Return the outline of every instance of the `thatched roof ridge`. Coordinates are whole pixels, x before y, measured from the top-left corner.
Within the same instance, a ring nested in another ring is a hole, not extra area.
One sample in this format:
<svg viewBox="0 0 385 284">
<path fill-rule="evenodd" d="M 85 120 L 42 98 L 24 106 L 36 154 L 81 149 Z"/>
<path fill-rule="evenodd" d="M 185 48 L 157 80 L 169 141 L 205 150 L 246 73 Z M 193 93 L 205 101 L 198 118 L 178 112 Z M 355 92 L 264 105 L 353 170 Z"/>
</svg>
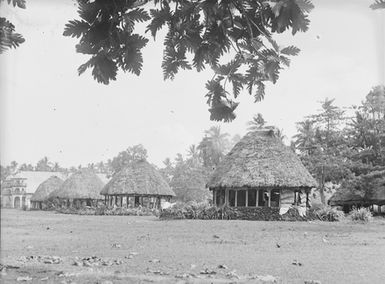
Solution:
<svg viewBox="0 0 385 284">
<path fill-rule="evenodd" d="M 248 187 L 271 187 L 300 188 L 309 188 L 317 186 L 316 182 L 302 163 L 299 158 L 289 147 L 284 145 L 274 134 L 274 129 L 261 129 L 263 130 L 251 132 L 244 136 L 233 148 L 215 170 L 207 185 L 210 188 L 214 188 L 225 187 L 229 188 Z"/>
<path fill-rule="evenodd" d="M 49 198 L 75 199 L 103 199 L 103 196 L 99 195 L 104 185 L 104 184 L 101 180 L 92 170 L 86 169 L 82 169 L 72 174 L 68 179 L 66 179 L 60 187 L 49 195 Z"/>
<path fill-rule="evenodd" d="M 109 182 L 105 186 L 101 192 L 102 195 L 140 195 L 163 196 L 175 196 L 175 194 L 161 175 L 156 169 L 156 168 L 145 161 L 138 161 L 127 166 L 113 176 Z"/>
<path fill-rule="evenodd" d="M 63 180 L 56 176 L 52 176 L 40 184 L 35 192 L 31 198 L 31 202 L 32 201 L 42 202 L 47 200 L 49 196 L 49 194 L 56 190 L 60 188 L 60 187 L 63 183 Z"/>
</svg>

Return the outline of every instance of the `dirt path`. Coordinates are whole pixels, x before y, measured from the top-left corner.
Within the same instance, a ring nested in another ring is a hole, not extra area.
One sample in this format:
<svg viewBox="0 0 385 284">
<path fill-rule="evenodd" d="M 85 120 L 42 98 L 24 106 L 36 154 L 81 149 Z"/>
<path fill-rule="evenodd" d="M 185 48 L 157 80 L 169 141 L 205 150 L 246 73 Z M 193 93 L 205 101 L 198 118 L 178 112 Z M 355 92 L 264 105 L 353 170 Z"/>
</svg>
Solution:
<svg viewBox="0 0 385 284">
<path fill-rule="evenodd" d="M 4 270 L 1 275 L 3 283 L 104 283 L 145 283 L 149 282 L 170 283 L 202 283 L 221 282 L 264 283 L 268 280 L 276 279 L 279 283 L 303 283 L 307 280 L 317 280 L 323 283 L 384 283 L 385 275 L 385 219 L 377 220 L 370 224 L 303 222 L 275 222 L 195 220 L 160 221 L 154 217 L 108 216 L 84 216 L 56 214 L 52 212 L 7 210 L 1 209 L 1 264 L 6 265 L 13 265 L 21 268 Z M 60 258 L 60 263 L 56 264 L 46 260 L 44 256 L 56 256 Z M 26 277 L 24 282 L 15 280 L 19 277 Z M 82 259 L 92 256 L 98 257 L 93 259 Z"/>
</svg>

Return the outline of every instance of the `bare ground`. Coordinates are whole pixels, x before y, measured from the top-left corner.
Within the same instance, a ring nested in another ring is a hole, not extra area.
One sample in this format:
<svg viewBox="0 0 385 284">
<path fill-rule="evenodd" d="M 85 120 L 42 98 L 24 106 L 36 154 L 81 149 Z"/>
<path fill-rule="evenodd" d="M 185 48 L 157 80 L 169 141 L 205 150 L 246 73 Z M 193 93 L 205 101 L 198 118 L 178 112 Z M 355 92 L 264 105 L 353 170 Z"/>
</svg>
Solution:
<svg viewBox="0 0 385 284">
<path fill-rule="evenodd" d="M 118 216 L 85 216 L 57 214 L 53 212 L 8 210 L 1 209 L 1 264 L 10 266 L 1 272 L 1 283 L 150 283 L 265 283 L 270 279 L 276 279 L 278 283 L 304 283 L 311 280 L 321 283 L 384 283 L 385 275 L 385 219 L 379 218 L 369 224 L 360 224 L 349 222 L 332 223 L 322 222 L 275 222 L 208 220 L 187 220 L 161 221 L 154 217 Z M 106 261 L 108 265 L 89 265 L 80 258 L 95 256 Z M 58 264 L 43 263 L 40 258 L 36 260 L 36 256 L 58 256 L 62 261 Z M 81 262 L 82 266 L 74 266 L 75 262 Z"/>
</svg>

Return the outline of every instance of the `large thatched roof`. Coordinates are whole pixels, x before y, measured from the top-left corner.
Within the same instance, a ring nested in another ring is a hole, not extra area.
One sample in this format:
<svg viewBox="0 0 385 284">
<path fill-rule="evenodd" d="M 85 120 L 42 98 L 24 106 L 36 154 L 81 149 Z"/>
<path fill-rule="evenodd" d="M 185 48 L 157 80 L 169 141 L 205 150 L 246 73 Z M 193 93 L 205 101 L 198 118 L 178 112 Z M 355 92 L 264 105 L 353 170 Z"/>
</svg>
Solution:
<svg viewBox="0 0 385 284">
<path fill-rule="evenodd" d="M 86 169 L 82 169 L 72 174 L 68 179 L 66 179 L 60 187 L 49 195 L 49 198 L 75 199 L 103 199 L 103 196 L 99 195 L 104 185 L 104 184 L 101 180 L 93 171 Z"/>
<path fill-rule="evenodd" d="M 63 183 L 63 180 L 56 176 L 52 176 L 40 184 L 35 192 L 31 198 L 31 201 L 35 201 L 40 202 L 45 201 L 47 200 L 50 193 L 60 188 L 60 187 Z"/>
<path fill-rule="evenodd" d="M 297 155 L 288 147 L 283 144 L 275 135 L 274 129 L 264 129 L 249 133 L 238 142 L 215 170 L 207 186 L 211 188 L 224 187 L 282 187 L 297 188 L 295 187 L 308 188 L 315 187 L 316 183 L 314 179 L 303 165 Z"/>
<path fill-rule="evenodd" d="M 145 161 L 138 161 L 127 166 L 113 176 L 111 180 L 107 183 L 101 192 L 104 195 L 140 195 L 163 196 L 175 196 L 175 194 L 161 175 L 152 165 Z"/>
</svg>

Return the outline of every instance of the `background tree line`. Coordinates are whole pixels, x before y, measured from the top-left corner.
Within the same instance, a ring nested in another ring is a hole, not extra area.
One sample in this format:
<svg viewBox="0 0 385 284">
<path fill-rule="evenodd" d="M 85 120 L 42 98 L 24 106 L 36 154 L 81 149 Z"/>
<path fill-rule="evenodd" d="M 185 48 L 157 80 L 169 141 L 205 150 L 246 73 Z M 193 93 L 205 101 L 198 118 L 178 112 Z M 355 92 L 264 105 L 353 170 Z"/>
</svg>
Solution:
<svg viewBox="0 0 385 284">
<path fill-rule="evenodd" d="M 297 123 L 297 133 L 293 137 L 291 144 L 292 149 L 299 155 L 303 163 L 319 184 L 317 189 L 322 203 L 326 204 L 325 189 L 325 183 L 330 182 L 342 185 L 342 188 L 361 191 L 365 196 L 369 196 L 380 185 L 385 183 L 385 86 L 376 86 L 368 93 L 361 105 L 342 108 L 335 105 L 334 99 L 326 99 L 321 102 L 320 109 L 314 114 L 307 116 L 304 120 Z M 177 199 L 184 201 L 196 200 L 201 201 L 208 198 L 209 192 L 204 188 L 211 174 L 228 152 L 240 139 L 239 135 L 231 136 L 227 133 L 223 132 L 219 126 L 214 126 L 205 131 L 201 141 L 196 145 L 191 145 L 186 151 L 185 155 L 178 153 L 174 159 L 166 158 L 160 171 L 177 195 Z M 138 160 L 144 160 L 148 159 L 147 150 L 141 144 L 128 147 L 111 159 L 85 165 L 97 173 L 102 173 L 111 176 L 127 165 Z M 45 157 L 33 165 L 24 163 L 20 165 L 14 161 L 8 166 L 1 166 L 1 181 L 18 170 L 73 172 L 84 166 L 65 168 Z M 252 132 L 267 126 L 267 122 L 259 112 L 248 124 L 248 131 Z M 279 140 L 286 138 L 280 129 L 277 133 Z"/>
<path fill-rule="evenodd" d="M 315 114 L 309 116 L 297 124 L 297 132 L 292 143 L 292 147 L 300 156 L 304 164 L 319 183 L 318 189 L 322 203 L 325 203 L 325 182 L 340 183 L 342 188 L 361 191 L 367 197 L 381 184 L 385 184 L 385 86 L 375 86 L 367 95 L 360 105 L 342 109 L 334 104 L 334 99 L 325 99 L 321 104 L 321 109 Z"/>
</svg>

